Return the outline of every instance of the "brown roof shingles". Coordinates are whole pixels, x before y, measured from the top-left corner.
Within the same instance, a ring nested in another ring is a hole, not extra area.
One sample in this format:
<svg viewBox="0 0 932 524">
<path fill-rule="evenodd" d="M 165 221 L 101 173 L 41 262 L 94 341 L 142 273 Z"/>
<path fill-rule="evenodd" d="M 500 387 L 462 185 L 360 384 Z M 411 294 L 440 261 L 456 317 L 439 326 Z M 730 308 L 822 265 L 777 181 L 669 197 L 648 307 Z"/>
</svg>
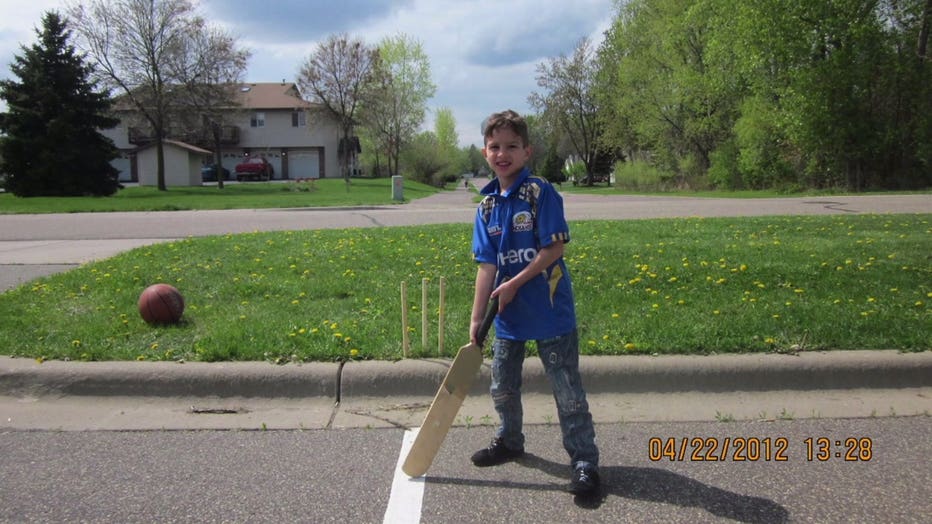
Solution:
<svg viewBox="0 0 932 524">
<path fill-rule="evenodd" d="M 313 104 L 302 99 L 294 83 L 245 83 L 238 86 L 237 96 L 242 107 L 249 109 L 309 109 Z"/>
</svg>

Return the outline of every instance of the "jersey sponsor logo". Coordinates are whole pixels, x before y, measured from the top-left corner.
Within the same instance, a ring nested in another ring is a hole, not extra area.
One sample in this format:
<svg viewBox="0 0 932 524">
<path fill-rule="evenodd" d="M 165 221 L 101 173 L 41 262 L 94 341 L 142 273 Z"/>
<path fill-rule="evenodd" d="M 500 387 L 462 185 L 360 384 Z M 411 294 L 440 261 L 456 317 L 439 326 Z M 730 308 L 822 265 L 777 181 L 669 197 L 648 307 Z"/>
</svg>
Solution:
<svg viewBox="0 0 932 524">
<path fill-rule="evenodd" d="M 515 232 L 525 232 L 532 231 L 533 227 L 533 219 L 532 214 L 528 211 L 517 212 L 513 217 L 512 230 Z"/>
<path fill-rule="evenodd" d="M 497 225 L 491 225 L 487 226 L 487 231 L 490 236 L 497 236 L 502 234 L 502 230 L 501 226 Z"/>
<path fill-rule="evenodd" d="M 537 255 L 537 250 L 533 248 L 517 249 L 513 249 L 506 252 L 502 252 L 498 254 L 498 265 L 503 266 L 509 264 L 530 263 Z"/>
</svg>

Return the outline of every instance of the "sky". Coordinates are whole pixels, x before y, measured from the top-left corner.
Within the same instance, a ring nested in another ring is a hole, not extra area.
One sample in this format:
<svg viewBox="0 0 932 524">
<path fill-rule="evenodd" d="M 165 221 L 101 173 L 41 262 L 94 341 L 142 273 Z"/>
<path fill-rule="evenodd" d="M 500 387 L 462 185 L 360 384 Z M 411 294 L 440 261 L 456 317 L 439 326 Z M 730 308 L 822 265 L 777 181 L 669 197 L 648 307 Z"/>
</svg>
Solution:
<svg viewBox="0 0 932 524">
<path fill-rule="evenodd" d="M 529 114 L 528 95 L 541 91 L 535 80 L 537 65 L 560 55 L 570 55 L 581 38 L 588 37 L 598 46 L 615 15 L 615 0 L 333 0 L 199 0 L 199 11 L 212 23 L 227 29 L 252 54 L 244 80 L 251 82 L 295 82 L 302 64 L 329 35 L 345 33 L 373 46 L 386 37 L 403 34 L 420 42 L 429 60 L 436 94 L 428 103 L 429 112 L 423 128 L 433 130 L 435 109 L 452 109 L 461 146 L 482 145 L 480 122 L 492 112 L 508 109 Z M 37 39 L 35 31 L 45 11 L 55 9 L 62 12 L 73 0 L 31 0 L 27 2 L 0 0 L 0 78 L 12 78 L 9 65 L 24 45 L 32 45 Z M 0 100 L 0 110 L 6 109 Z"/>
</svg>

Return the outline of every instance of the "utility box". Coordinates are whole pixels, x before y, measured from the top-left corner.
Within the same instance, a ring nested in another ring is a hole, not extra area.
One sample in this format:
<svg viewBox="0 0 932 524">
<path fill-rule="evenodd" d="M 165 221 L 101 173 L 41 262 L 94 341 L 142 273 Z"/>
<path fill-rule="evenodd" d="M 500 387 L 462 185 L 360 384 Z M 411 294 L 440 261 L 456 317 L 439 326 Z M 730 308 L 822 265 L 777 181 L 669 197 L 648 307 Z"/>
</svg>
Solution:
<svg viewBox="0 0 932 524">
<path fill-rule="evenodd" d="M 403 192 L 403 177 L 399 175 L 394 175 L 396 176 L 392 176 L 392 199 L 396 201 L 404 201 Z"/>
</svg>

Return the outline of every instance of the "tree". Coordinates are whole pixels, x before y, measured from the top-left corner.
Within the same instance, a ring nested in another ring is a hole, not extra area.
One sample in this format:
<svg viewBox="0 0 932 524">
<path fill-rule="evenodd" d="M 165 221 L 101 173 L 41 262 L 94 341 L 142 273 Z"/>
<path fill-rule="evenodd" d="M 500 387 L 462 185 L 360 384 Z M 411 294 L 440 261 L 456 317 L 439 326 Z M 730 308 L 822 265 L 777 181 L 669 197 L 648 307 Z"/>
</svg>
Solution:
<svg viewBox="0 0 932 524">
<path fill-rule="evenodd" d="M 218 188 L 223 189 L 221 149 L 224 123 L 236 114 L 233 110 L 238 104 L 237 90 L 250 55 L 249 51 L 237 48 L 235 39 L 225 31 L 218 28 L 205 28 L 184 40 L 183 47 L 168 64 L 172 77 L 177 79 L 184 88 L 183 105 L 189 106 L 191 110 L 182 112 L 177 118 L 188 121 L 185 127 L 191 129 L 207 129 L 214 147 L 214 163 L 216 167 Z"/>
<path fill-rule="evenodd" d="M 354 128 L 357 123 L 357 113 L 379 58 L 377 50 L 370 48 L 360 40 L 341 34 L 331 36 L 317 47 L 313 54 L 307 58 L 299 73 L 298 84 L 305 96 L 311 101 L 319 104 L 324 111 L 339 123 L 341 134 L 341 144 L 347 145 L 355 142 Z M 354 148 L 348 147 L 340 147 L 340 167 L 344 179 L 349 182 L 349 164 Z"/>
<path fill-rule="evenodd" d="M 431 80 L 430 63 L 421 43 L 403 34 L 393 37 L 385 37 L 378 46 L 380 60 L 375 70 L 373 83 L 365 102 L 365 122 L 387 158 L 389 175 L 394 175 L 399 173 L 399 160 L 403 146 L 412 140 L 425 118 L 428 100 L 434 95 L 436 87 Z"/>
<path fill-rule="evenodd" d="M 699 0 L 692 2 L 677 0 L 633 0 L 622 6 L 600 50 L 599 100 L 606 113 L 600 120 L 605 126 L 606 136 L 627 142 L 615 146 L 628 152 L 629 157 L 637 156 L 638 151 L 649 150 L 651 162 L 667 172 L 678 175 L 680 185 L 688 185 L 690 176 L 703 176 L 710 165 L 712 153 L 729 138 L 740 100 L 741 85 L 731 67 L 731 48 L 716 54 L 710 52 L 710 38 L 719 23 L 727 27 L 729 11 L 722 6 L 726 3 L 742 3 L 735 0 Z"/>
<path fill-rule="evenodd" d="M 8 111 L 0 116 L 0 150 L 8 177 L 6 189 L 19 196 L 111 196 L 119 187 L 117 170 L 108 163 L 117 156 L 114 144 L 97 130 L 114 127 L 118 122 L 107 116 L 110 106 L 108 93 L 96 91 L 96 85 L 90 80 L 91 69 L 69 44 L 70 34 L 63 19 L 57 12 L 49 11 L 42 18 L 42 31 L 36 30 L 40 41 L 29 48 L 23 47 L 23 54 L 15 57 L 10 71 L 21 81 L 5 80 L 0 83 L 0 97 L 8 103 Z"/>
<path fill-rule="evenodd" d="M 681 178 L 711 172 L 716 184 L 740 187 L 820 188 L 837 186 L 856 191 L 868 187 L 922 187 L 932 183 L 932 83 L 927 52 L 931 0 L 694 0 L 633 0 L 622 4 L 599 52 L 598 101 L 604 140 Z"/>
<path fill-rule="evenodd" d="M 89 0 L 86 4 L 73 5 L 68 12 L 73 27 L 80 36 L 84 47 L 100 74 L 102 81 L 121 91 L 125 100 L 142 115 L 151 127 L 155 141 L 157 156 L 157 182 L 159 190 L 166 191 L 163 140 L 167 137 L 172 115 L 178 113 L 183 100 L 178 97 L 179 90 L 175 89 L 181 81 L 173 75 L 172 65 L 181 62 L 179 55 L 189 49 L 187 41 L 206 27 L 203 19 L 196 15 L 194 6 L 190 0 Z"/>
<path fill-rule="evenodd" d="M 475 175 L 479 175 L 479 174 L 487 171 L 487 164 L 485 158 L 479 148 L 474 145 L 470 145 L 465 152 L 467 160 L 467 171 Z"/>
<path fill-rule="evenodd" d="M 450 165 L 450 159 L 441 153 L 441 148 L 436 135 L 428 130 L 414 136 L 401 155 L 401 161 L 414 180 L 439 187 L 444 186 L 444 178 L 442 174 Z"/>
<path fill-rule="evenodd" d="M 456 121 L 452 110 L 446 107 L 442 107 L 436 110 L 435 119 L 435 134 L 439 150 L 444 155 L 454 156 L 458 148 L 458 136 L 456 130 Z"/>
<path fill-rule="evenodd" d="M 589 174 L 593 172 L 595 159 L 599 148 L 598 138 L 600 133 L 597 121 L 597 101 L 594 90 L 597 68 L 594 50 L 588 37 L 579 41 L 571 56 L 562 55 L 537 65 L 537 85 L 544 89 L 544 93 L 533 93 L 529 98 L 529 103 L 545 119 L 552 121 L 572 145 L 575 153 L 580 156 Z"/>
<path fill-rule="evenodd" d="M 435 117 L 435 127 L 434 134 L 436 138 L 438 152 L 446 162 L 446 166 L 442 171 L 443 179 L 448 180 L 453 180 L 469 168 L 465 153 L 458 146 L 459 139 L 456 130 L 456 122 L 453 112 L 450 108 L 443 107 L 436 110 Z"/>
</svg>

